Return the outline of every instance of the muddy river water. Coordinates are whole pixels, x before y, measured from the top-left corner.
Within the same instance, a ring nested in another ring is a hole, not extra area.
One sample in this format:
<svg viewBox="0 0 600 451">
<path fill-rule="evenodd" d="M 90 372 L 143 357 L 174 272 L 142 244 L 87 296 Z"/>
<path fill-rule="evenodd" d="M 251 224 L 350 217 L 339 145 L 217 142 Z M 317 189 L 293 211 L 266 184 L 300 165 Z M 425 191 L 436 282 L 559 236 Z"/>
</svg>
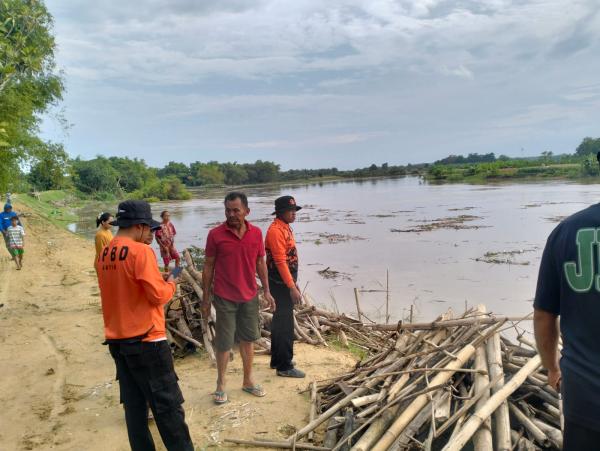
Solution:
<svg viewBox="0 0 600 451">
<path fill-rule="evenodd" d="M 272 218 L 273 200 L 280 195 L 291 193 L 302 207 L 293 228 L 297 239 L 300 262 L 299 284 L 321 306 L 350 313 L 356 312 L 354 288 L 360 289 L 361 306 L 366 315 L 377 321 L 384 321 L 386 305 L 386 273 L 389 273 L 389 310 L 391 322 L 406 318 L 412 303 L 415 320 L 427 320 L 450 308 L 462 313 L 466 305 L 485 303 L 490 311 L 511 315 L 527 314 L 531 309 L 541 254 L 547 236 L 562 218 L 600 200 L 600 186 L 561 182 L 491 185 L 431 185 L 413 177 L 401 178 L 248 188 L 251 212 L 248 220 L 266 231 Z M 180 250 L 190 245 L 203 247 L 209 229 L 224 219 L 223 202 L 224 190 L 196 191 L 193 200 L 152 204 L 157 216 L 163 209 L 169 209 L 178 232 L 176 244 Z M 93 214 L 82 210 L 80 222 L 71 226 L 73 231 L 92 236 Z"/>
</svg>

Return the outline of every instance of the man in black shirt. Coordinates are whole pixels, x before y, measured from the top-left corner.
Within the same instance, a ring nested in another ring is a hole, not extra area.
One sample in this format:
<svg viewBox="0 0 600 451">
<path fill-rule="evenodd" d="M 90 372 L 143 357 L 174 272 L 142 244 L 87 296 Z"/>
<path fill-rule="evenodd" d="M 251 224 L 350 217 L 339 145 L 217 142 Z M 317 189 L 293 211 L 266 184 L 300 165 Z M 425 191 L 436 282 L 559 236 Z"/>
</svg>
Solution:
<svg viewBox="0 0 600 451">
<path fill-rule="evenodd" d="M 548 371 L 548 384 L 563 393 L 565 424 L 563 450 L 568 451 L 600 450 L 600 203 L 589 207 L 569 217 L 559 224 L 549 236 L 542 258 L 534 304 L 534 326 L 537 346 L 544 366 Z M 559 362 L 558 346 L 559 336 L 559 319 L 563 344 L 562 355 Z"/>
</svg>

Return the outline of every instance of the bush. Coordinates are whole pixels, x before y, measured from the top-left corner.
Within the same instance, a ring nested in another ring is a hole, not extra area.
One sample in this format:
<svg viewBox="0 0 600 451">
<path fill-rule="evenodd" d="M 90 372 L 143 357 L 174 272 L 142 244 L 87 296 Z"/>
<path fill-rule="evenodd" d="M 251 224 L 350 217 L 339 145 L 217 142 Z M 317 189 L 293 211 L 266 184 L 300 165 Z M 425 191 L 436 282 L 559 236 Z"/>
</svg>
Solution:
<svg viewBox="0 0 600 451">
<path fill-rule="evenodd" d="M 150 181 L 148 181 L 144 187 L 132 193 L 130 197 L 137 199 L 143 199 L 148 201 L 163 200 L 186 200 L 191 198 L 191 194 L 185 187 L 179 178 L 175 176 L 171 176 L 163 179 L 154 178 Z"/>
</svg>

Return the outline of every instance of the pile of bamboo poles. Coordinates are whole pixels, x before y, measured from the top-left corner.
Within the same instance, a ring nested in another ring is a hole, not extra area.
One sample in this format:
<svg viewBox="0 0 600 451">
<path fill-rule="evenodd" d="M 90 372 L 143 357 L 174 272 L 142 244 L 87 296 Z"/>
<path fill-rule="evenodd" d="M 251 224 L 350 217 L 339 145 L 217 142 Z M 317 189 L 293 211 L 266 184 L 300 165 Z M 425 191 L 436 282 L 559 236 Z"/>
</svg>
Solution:
<svg viewBox="0 0 600 451">
<path fill-rule="evenodd" d="M 311 383 L 309 388 L 311 401 L 309 422 L 286 441 L 243 441 L 232 439 L 228 441 L 274 448 L 357 451 L 410 450 L 415 449 L 455 451 L 465 448 L 478 451 L 509 450 L 562 449 L 561 421 L 558 394 L 547 385 L 547 378 L 540 365 L 540 358 L 532 344 L 520 335 L 515 343 L 502 332 L 514 328 L 509 319 L 487 315 L 482 305 L 456 319 L 448 312 L 433 323 L 396 325 L 398 334 L 393 343 L 366 358 L 352 371 L 329 380 Z"/>
<path fill-rule="evenodd" d="M 215 313 L 213 308 L 210 315 L 205 322 L 201 315 L 202 287 L 202 274 L 196 268 L 189 252 L 185 250 L 183 254 L 186 265 L 182 272 L 182 281 L 174 298 L 166 305 L 165 312 L 167 324 L 167 336 L 175 355 L 182 357 L 199 348 L 204 349 L 214 362 L 215 356 L 212 344 L 215 333 Z M 347 348 L 351 343 L 354 347 L 362 349 L 367 354 L 380 351 L 384 347 L 394 343 L 397 333 L 394 326 L 389 330 L 378 330 L 351 317 L 317 308 L 308 294 L 303 294 L 304 303 L 294 310 L 294 328 L 296 341 L 328 347 L 328 340 L 336 340 Z M 270 338 L 270 330 L 273 314 L 270 312 L 261 292 L 259 298 L 261 302 L 260 319 L 261 338 L 255 342 L 255 353 L 260 354 L 270 354 L 271 343 Z"/>
</svg>

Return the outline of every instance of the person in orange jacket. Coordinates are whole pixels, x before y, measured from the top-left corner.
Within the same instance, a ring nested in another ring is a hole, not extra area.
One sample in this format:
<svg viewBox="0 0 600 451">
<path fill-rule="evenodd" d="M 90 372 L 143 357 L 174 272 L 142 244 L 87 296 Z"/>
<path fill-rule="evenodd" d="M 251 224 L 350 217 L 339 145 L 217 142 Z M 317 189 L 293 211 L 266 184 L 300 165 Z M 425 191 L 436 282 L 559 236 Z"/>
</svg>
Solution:
<svg viewBox="0 0 600 451">
<path fill-rule="evenodd" d="M 276 306 L 271 325 L 271 368 L 276 369 L 277 376 L 300 378 L 305 377 L 305 373 L 294 367 L 293 358 L 294 324 L 293 313 L 294 304 L 302 303 L 302 295 L 297 285 L 298 269 L 298 258 L 295 240 L 290 224 L 294 222 L 296 217 L 296 212 L 302 208 L 296 205 L 295 199 L 291 196 L 282 196 L 275 200 L 275 213 L 276 217 L 267 232 L 265 244 L 269 282 L 271 293 L 275 300 Z"/>
<path fill-rule="evenodd" d="M 174 368 L 170 347 L 167 341 L 164 312 L 164 305 L 173 297 L 178 280 L 171 275 L 165 281 L 159 270 L 155 253 L 147 243 L 152 241 L 152 230 L 161 225 L 152 218 L 150 205 L 143 201 L 126 201 L 119 204 L 116 219 L 112 224 L 119 227 L 118 233 L 103 250 L 96 261 L 96 267 L 101 295 L 105 337 L 116 366 L 130 445 L 133 451 L 155 450 L 155 446 L 148 425 L 148 405 L 151 409 L 165 447 L 170 451 L 190 451 L 194 449 L 181 405 L 184 401 Z"/>
</svg>

